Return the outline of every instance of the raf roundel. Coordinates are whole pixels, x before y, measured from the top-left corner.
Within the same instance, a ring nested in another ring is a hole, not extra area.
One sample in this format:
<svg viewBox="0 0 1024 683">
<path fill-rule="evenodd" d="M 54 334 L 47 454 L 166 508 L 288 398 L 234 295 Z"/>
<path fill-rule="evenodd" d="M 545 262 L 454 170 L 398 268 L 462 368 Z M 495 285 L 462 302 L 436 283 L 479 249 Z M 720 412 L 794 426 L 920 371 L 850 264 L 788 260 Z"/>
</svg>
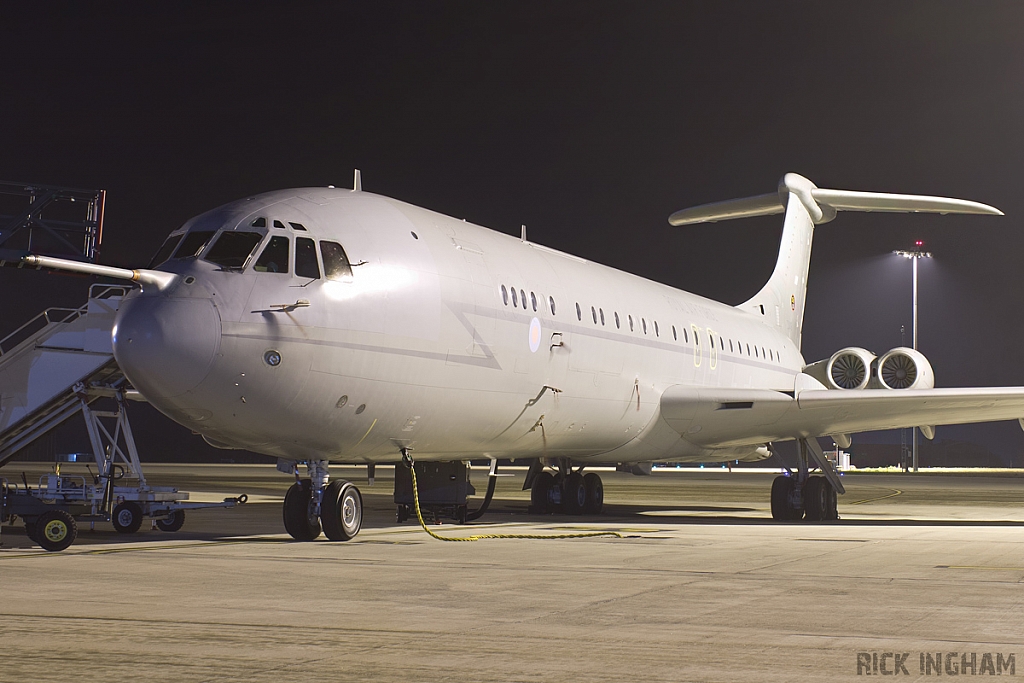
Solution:
<svg viewBox="0 0 1024 683">
<path fill-rule="evenodd" d="M 539 349 L 541 337 L 541 325 L 539 319 L 535 317 L 531 321 L 529 335 L 529 345 L 531 352 L 535 352 Z"/>
</svg>

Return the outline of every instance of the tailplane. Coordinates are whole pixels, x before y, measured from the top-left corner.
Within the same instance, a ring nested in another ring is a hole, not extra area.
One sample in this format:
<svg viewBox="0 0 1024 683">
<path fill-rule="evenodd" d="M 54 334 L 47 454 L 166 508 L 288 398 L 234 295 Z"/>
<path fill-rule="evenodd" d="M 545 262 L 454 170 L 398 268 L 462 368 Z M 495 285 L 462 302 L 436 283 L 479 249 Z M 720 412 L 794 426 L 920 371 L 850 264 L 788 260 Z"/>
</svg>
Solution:
<svg viewBox="0 0 1024 683">
<path fill-rule="evenodd" d="M 800 347 L 809 265 L 814 225 L 834 220 L 838 211 L 847 210 L 874 212 L 913 212 L 1004 215 L 998 209 L 978 202 L 940 197 L 836 190 L 818 188 L 808 179 L 793 173 L 787 173 L 780 182 L 776 193 L 703 205 L 675 212 L 669 218 L 670 224 L 678 226 L 748 217 L 785 213 L 784 226 L 778 259 L 773 274 L 761 290 L 737 308 L 763 316 L 765 323 L 780 330 Z"/>
</svg>

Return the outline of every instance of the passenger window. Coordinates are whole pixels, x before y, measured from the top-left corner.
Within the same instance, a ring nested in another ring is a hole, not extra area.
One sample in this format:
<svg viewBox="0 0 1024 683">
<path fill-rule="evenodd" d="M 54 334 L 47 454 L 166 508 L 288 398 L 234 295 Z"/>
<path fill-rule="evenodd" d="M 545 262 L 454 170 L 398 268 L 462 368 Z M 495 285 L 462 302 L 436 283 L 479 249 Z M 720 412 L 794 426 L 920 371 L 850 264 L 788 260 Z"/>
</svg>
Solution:
<svg viewBox="0 0 1024 683">
<path fill-rule="evenodd" d="M 284 273 L 288 273 L 289 245 L 289 238 L 282 236 L 273 236 L 268 243 L 254 265 L 253 270 L 259 272 Z"/>
<path fill-rule="evenodd" d="M 169 236 L 162 245 L 149 264 L 148 268 L 152 269 L 168 260 L 168 259 L 178 245 L 182 238 L 182 234 Z"/>
<path fill-rule="evenodd" d="M 266 218 L 261 216 L 262 217 L 258 217 L 251 222 L 251 227 L 266 227 L 267 223 L 266 222 Z"/>
<path fill-rule="evenodd" d="M 599 308 L 599 310 L 600 322 L 603 327 L 605 324 L 605 316 L 602 309 Z"/>
<path fill-rule="evenodd" d="M 283 223 L 279 220 L 273 220 L 272 224 L 274 228 L 282 229 L 286 229 Z"/>
<path fill-rule="evenodd" d="M 179 259 L 195 257 L 204 249 L 206 245 L 215 233 L 215 231 L 195 231 L 187 234 L 182 241 L 180 246 L 175 254 L 174 258 Z"/>
<path fill-rule="evenodd" d="M 746 344 L 746 352 L 749 357 L 751 355 L 750 348 L 749 344 Z"/>
<path fill-rule="evenodd" d="M 654 327 L 656 335 L 660 337 L 660 333 L 659 328 L 657 321 L 654 321 Z"/>
<path fill-rule="evenodd" d="M 688 333 L 686 328 L 684 326 L 683 330 L 684 336 L 684 343 L 687 343 L 688 345 Z"/>
<path fill-rule="evenodd" d="M 534 312 L 537 312 L 538 307 L 537 300 L 535 293 L 531 291 L 530 296 L 531 305 Z"/>
<path fill-rule="evenodd" d="M 592 309 L 592 316 L 594 324 L 597 324 L 598 320 L 597 313 L 595 307 L 592 306 L 591 311 Z"/>
<path fill-rule="evenodd" d="M 730 339 L 730 352 L 734 352 L 733 340 Z"/>
<path fill-rule="evenodd" d="M 504 305 L 508 306 L 508 292 L 506 287 L 503 283 L 501 286 L 501 292 Z"/>
<path fill-rule="evenodd" d="M 518 307 L 518 299 L 516 290 L 513 287 L 511 290 L 511 294 L 513 307 Z"/>
<path fill-rule="evenodd" d="M 582 321 L 582 313 L 581 308 L 578 302 L 575 305 L 578 318 L 578 320 Z"/>
<path fill-rule="evenodd" d="M 522 307 L 527 310 L 527 301 L 525 293 L 525 291 L 521 289 L 520 292 L 520 298 L 522 303 Z"/>
<path fill-rule="evenodd" d="M 205 260 L 216 264 L 228 269 L 242 269 L 256 247 L 264 239 L 261 233 L 249 232 L 225 231 L 219 236 L 208 251 Z"/>
<path fill-rule="evenodd" d="M 555 303 L 553 297 L 549 297 L 549 304 L 552 316 L 556 315 L 555 314 L 556 308 Z"/>
<path fill-rule="evenodd" d="M 614 317 L 616 328 L 619 329 L 620 327 L 620 320 L 619 316 L 617 312 L 614 312 Z"/>
<path fill-rule="evenodd" d="M 675 325 L 672 325 L 673 340 L 678 341 L 677 332 Z"/>
<path fill-rule="evenodd" d="M 641 319 L 643 332 L 646 336 L 647 333 L 647 329 L 646 320 L 643 318 Z"/>
<path fill-rule="evenodd" d="M 634 331 L 634 325 L 633 320 L 631 314 L 630 314 L 626 317 L 628 318 L 629 328 L 631 332 Z"/>
<path fill-rule="evenodd" d="M 326 241 L 321 241 L 320 245 L 324 268 L 325 277 L 329 280 L 334 281 L 345 281 L 352 279 L 352 272 L 349 260 L 342 246 L 336 242 Z"/>
<path fill-rule="evenodd" d="M 315 243 L 311 238 L 296 238 L 295 272 L 296 276 L 313 279 L 319 279 L 321 275 L 318 264 Z"/>
</svg>

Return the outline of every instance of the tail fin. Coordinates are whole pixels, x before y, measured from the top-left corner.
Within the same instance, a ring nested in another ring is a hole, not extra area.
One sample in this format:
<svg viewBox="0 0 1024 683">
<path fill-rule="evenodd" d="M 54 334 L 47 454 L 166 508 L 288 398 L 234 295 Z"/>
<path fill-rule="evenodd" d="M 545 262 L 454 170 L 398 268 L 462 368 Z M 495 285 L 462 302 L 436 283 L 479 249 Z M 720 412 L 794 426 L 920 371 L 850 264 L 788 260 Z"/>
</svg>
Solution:
<svg viewBox="0 0 1024 683">
<path fill-rule="evenodd" d="M 964 200 L 936 197 L 821 189 L 802 176 L 788 172 L 780 181 L 777 193 L 698 206 L 673 213 L 668 220 L 673 225 L 678 226 L 747 217 L 785 213 L 784 226 L 778 259 L 772 276 L 758 293 L 738 308 L 764 316 L 765 323 L 783 332 L 800 347 L 809 264 L 814 225 L 831 221 L 839 210 L 980 214 L 1003 215 L 1001 211 L 985 204 Z"/>
</svg>

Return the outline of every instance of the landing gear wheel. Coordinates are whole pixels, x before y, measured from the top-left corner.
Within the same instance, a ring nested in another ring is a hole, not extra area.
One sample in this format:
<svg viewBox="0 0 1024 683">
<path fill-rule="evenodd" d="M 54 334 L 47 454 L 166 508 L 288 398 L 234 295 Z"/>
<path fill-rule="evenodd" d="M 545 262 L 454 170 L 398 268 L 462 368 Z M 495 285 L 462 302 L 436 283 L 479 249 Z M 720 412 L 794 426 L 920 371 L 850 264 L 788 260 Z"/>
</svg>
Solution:
<svg viewBox="0 0 1024 683">
<path fill-rule="evenodd" d="M 62 551 L 71 545 L 77 537 L 77 526 L 73 517 L 65 511 L 57 509 L 48 511 L 39 517 L 35 524 L 37 534 L 34 540 L 44 549 L 51 552 Z"/>
<path fill-rule="evenodd" d="M 771 493 L 771 507 L 773 520 L 782 521 L 799 520 L 803 515 L 803 511 L 793 508 L 791 500 L 796 482 L 790 477 L 779 475 L 773 482 Z"/>
<path fill-rule="evenodd" d="M 311 514 L 312 504 L 312 487 L 309 479 L 305 479 L 292 485 L 286 493 L 283 506 L 283 519 L 286 532 L 298 541 L 311 541 L 317 538 L 321 532 L 321 524 L 319 518 Z"/>
<path fill-rule="evenodd" d="M 348 481 L 342 480 L 332 480 L 324 490 L 321 507 L 321 521 L 324 534 L 332 541 L 349 541 L 358 534 L 361 528 L 362 514 L 362 504 L 361 495 L 356 487 Z"/>
<path fill-rule="evenodd" d="M 531 491 L 531 511 L 537 514 L 542 514 L 550 512 L 550 492 L 555 483 L 553 475 L 546 471 L 538 474 L 534 481 Z"/>
<path fill-rule="evenodd" d="M 172 511 L 165 519 L 159 519 L 155 521 L 157 528 L 165 532 L 175 532 L 181 529 L 185 520 L 185 511 L 180 509 Z"/>
<path fill-rule="evenodd" d="M 586 474 L 583 478 L 584 485 L 586 493 L 586 502 L 584 506 L 584 513 L 592 515 L 600 514 L 603 509 L 603 484 L 599 475 L 592 472 Z"/>
<path fill-rule="evenodd" d="M 821 476 L 813 476 L 808 479 L 803 488 L 803 497 L 806 521 L 821 521 L 825 519 L 830 506 L 830 497 L 828 493 L 829 483 Z"/>
<path fill-rule="evenodd" d="M 838 495 L 836 489 L 829 483 L 827 487 L 829 500 L 827 513 L 824 519 L 831 521 L 835 521 L 839 519 L 837 508 L 837 501 Z"/>
<path fill-rule="evenodd" d="M 143 517 L 143 513 L 141 507 L 136 503 L 132 501 L 126 501 L 119 504 L 114 508 L 111 520 L 113 527 L 118 533 L 127 534 L 135 533 L 140 529 Z"/>
<path fill-rule="evenodd" d="M 573 472 L 566 477 L 563 487 L 564 496 L 563 501 L 564 510 L 566 514 L 574 515 L 583 514 L 587 500 L 587 494 L 583 475 L 578 472 Z"/>
</svg>

